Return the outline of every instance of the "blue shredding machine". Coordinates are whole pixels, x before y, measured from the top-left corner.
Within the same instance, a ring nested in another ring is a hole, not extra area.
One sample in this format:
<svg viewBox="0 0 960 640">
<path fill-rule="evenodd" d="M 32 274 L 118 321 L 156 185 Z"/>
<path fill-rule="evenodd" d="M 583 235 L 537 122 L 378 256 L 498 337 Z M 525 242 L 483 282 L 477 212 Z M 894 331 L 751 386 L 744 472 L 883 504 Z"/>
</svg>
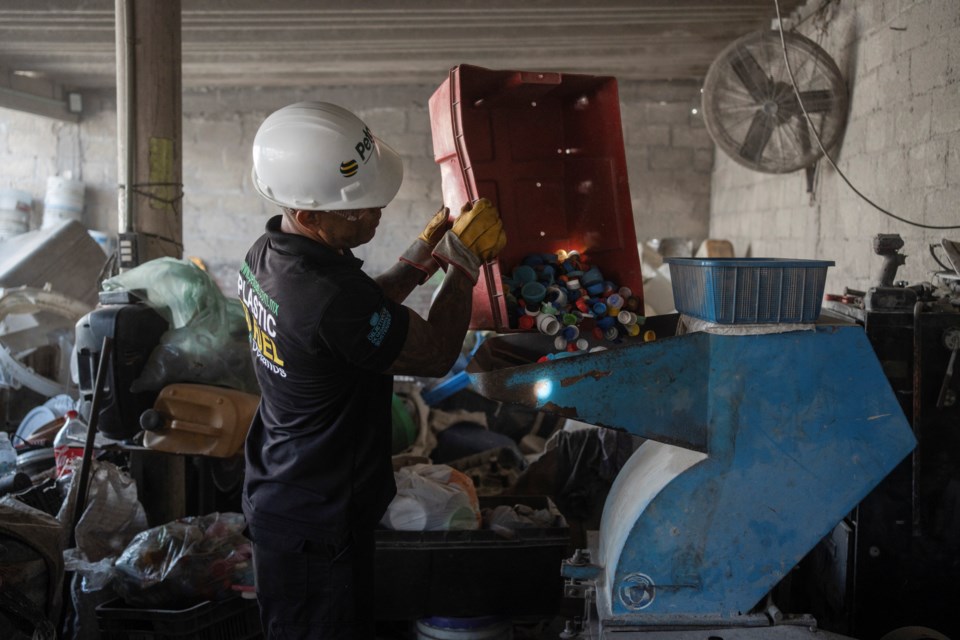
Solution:
<svg viewBox="0 0 960 640">
<path fill-rule="evenodd" d="M 551 351 L 551 337 L 511 333 L 486 340 L 467 369 L 476 390 L 490 399 L 516 403 L 646 438 L 619 474 L 609 492 L 595 545 L 562 564 L 568 595 L 584 595 L 594 601 L 601 636 L 627 637 L 667 629 L 768 627 L 757 634 L 736 637 L 806 637 L 815 621 L 779 616 L 775 606 L 762 609 L 770 590 L 914 448 L 916 441 L 863 329 L 853 324 L 815 324 L 812 329 L 744 335 L 723 335 L 701 332 L 677 335 L 681 317 L 675 314 L 647 319 L 660 337 L 654 342 L 629 342 L 601 351 L 537 364 L 538 357 Z M 817 637 L 839 637 L 820 630 Z"/>
</svg>

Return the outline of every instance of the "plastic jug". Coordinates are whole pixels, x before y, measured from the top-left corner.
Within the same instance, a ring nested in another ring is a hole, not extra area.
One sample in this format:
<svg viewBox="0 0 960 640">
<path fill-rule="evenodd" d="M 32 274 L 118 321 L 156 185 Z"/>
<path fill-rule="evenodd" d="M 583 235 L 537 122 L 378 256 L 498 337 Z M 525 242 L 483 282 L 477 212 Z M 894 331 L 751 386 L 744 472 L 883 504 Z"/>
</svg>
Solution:
<svg viewBox="0 0 960 640">
<path fill-rule="evenodd" d="M 151 449 L 171 453 L 217 457 L 231 457 L 240 454 L 251 421 L 259 403 L 260 396 L 231 389 L 199 384 L 177 383 L 166 386 L 160 393 L 152 410 L 145 411 L 140 417 L 140 425 L 145 430 L 144 446 Z"/>
<path fill-rule="evenodd" d="M 0 432 L 0 481 L 7 477 L 15 474 L 17 470 L 17 454 L 7 432 Z"/>
<path fill-rule="evenodd" d="M 56 465 L 56 474 L 58 478 L 67 475 L 73 471 L 68 461 L 77 458 L 82 458 L 85 446 L 87 429 L 87 425 L 80 420 L 78 412 L 70 409 L 65 415 L 66 420 L 64 425 L 57 434 L 54 440 L 54 453 Z"/>
</svg>

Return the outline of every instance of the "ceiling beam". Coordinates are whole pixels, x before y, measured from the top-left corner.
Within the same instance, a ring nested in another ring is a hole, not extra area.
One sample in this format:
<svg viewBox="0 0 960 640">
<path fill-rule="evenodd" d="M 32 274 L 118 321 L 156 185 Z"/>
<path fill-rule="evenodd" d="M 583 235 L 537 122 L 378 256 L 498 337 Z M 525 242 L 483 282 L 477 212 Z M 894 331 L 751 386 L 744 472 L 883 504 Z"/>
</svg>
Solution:
<svg viewBox="0 0 960 640">
<path fill-rule="evenodd" d="M 65 93 L 61 86 L 46 79 L 30 77 L 5 68 L 0 68 L 0 107 L 63 121 L 75 123 L 79 121 L 79 115 L 83 105 L 79 93 Z"/>
</svg>

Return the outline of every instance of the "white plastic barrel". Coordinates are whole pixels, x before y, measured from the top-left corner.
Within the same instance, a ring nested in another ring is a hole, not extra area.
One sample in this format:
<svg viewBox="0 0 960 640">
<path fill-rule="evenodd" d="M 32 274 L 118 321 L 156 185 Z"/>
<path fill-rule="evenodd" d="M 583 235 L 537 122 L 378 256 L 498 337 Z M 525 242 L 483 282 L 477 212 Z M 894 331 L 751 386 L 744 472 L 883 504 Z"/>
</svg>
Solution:
<svg viewBox="0 0 960 640">
<path fill-rule="evenodd" d="M 429 618 L 417 620 L 416 625 L 417 640 L 513 640 L 513 628 L 510 619 L 492 618 L 460 618 Z"/>
<path fill-rule="evenodd" d="M 67 220 L 81 221 L 84 204 L 84 186 L 83 182 L 66 177 L 58 176 L 50 176 L 47 180 L 42 227 L 47 228 L 55 226 Z"/>
<path fill-rule="evenodd" d="M 0 240 L 24 233 L 28 231 L 32 212 L 32 195 L 26 191 L 14 189 L 0 189 Z"/>
</svg>

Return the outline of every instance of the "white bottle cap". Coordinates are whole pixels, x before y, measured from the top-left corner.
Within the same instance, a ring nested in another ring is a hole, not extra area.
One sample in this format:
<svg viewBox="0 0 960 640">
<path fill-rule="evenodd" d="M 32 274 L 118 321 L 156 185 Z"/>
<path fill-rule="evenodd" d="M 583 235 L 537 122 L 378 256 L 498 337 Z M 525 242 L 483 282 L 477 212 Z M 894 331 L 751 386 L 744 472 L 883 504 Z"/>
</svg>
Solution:
<svg viewBox="0 0 960 640">
<path fill-rule="evenodd" d="M 537 318 L 537 327 L 540 332 L 549 335 L 556 335 L 559 331 L 561 327 L 561 324 L 555 315 L 541 314 Z"/>
</svg>

